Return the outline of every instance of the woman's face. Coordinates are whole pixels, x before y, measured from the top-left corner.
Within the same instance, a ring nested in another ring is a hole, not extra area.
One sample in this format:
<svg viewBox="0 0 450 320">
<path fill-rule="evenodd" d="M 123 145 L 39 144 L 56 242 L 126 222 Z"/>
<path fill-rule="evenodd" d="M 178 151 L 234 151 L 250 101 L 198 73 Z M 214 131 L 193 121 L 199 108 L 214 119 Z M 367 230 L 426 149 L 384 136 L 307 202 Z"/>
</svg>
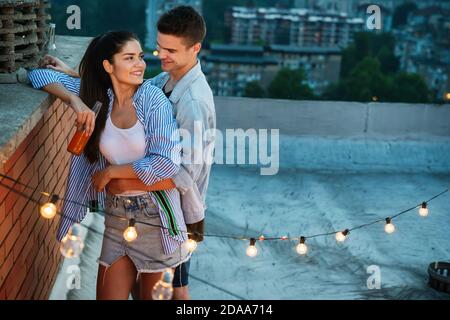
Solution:
<svg viewBox="0 0 450 320">
<path fill-rule="evenodd" d="M 114 84 L 114 80 L 121 84 L 136 85 L 140 85 L 143 81 L 146 64 L 143 58 L 144 56 L 140 43 L 134 39 L 127 42 L 122 48 L 122 50 L 113 56 L 112 64 L 105 60 L 104 63 L 105 70 L 109 73 Z"/>
</svg>

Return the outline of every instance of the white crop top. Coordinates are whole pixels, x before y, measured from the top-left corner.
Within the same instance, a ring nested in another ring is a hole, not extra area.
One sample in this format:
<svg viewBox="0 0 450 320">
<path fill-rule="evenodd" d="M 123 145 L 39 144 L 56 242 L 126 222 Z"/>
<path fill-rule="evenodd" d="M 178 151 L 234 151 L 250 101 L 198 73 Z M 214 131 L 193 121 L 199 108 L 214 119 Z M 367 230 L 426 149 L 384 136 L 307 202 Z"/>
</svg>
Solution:
<svg viewBox="0 0 450 320">
<path fill-rule="evenodd" d="M 138 119 L 133 127 L 126 129 L 122 129 L 115 126 L 112 121 L 110 115 L 106 121 L 105 128 L 100 138 L 99 147 L 100 151 L 109 163 L 115 165 L 129 164 L 137 160 L 144 158 L 146 147 L 146 140 L 144 127 Z M 132 196 L 144 194 L 147 192 L 146 191 L 132 190 L 119 195 L 126 196 Z"/>
</svg>

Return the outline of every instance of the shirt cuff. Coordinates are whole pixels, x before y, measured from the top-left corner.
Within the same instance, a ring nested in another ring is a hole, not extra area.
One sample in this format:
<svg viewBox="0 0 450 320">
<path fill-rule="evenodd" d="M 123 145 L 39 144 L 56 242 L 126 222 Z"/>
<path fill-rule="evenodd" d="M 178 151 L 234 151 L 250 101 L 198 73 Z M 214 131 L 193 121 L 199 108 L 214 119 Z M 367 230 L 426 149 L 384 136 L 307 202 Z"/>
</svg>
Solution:
<svg viewBox="0 0 450 320">
<path fill-rule="evenodd" d="M 40 89 L 52 83 L 58 83 L 58 79 L 57 76 L 53 70 L 53 72 L 47 69 L 34 69 L 28 73 L 28 77 L 34 89 Z"/>
<path fill-rule="evenodd" d="M 158 180 L 156 176 L 151 169 L 151 166 L 149 162 L 149 159 L 145 158 L 143 158 L 132 163 L 132 168 L 136 175 L 143 183 L 147 185 L 151 185 L 155 183 Z"/>
</svg>

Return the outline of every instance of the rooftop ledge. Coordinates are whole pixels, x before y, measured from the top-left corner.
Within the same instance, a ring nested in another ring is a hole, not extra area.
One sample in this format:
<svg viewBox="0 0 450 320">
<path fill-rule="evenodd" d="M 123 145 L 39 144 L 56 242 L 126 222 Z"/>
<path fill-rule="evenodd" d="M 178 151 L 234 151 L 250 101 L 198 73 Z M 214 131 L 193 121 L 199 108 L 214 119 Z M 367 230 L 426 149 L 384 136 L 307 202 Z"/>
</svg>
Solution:
<svg viewBox="0 0 450 320">
<path fill-rule="evenodd" d="M 48 107 L 52 104 L 55 99 L 43 91 L 35 90 L 28 84 L 15 83 L 17 84 L 0 84 L 0 164 L 8 159 L 36 125 L 43 116 Z M 49 54 L 57 56 L 73 68 L 77 66 L 91 39 L 90 37 L 80 37 L 56 36 L 56 43 L 57 49 Z"/>
</svg>

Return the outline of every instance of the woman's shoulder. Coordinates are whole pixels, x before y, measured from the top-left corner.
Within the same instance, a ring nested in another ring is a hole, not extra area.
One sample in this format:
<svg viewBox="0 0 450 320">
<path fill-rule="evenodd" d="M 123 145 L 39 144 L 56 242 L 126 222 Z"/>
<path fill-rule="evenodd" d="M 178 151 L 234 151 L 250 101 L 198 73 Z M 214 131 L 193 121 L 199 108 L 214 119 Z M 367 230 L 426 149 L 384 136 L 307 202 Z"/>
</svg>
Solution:
<svg viewBox="0 0 450 320">
<path fill-rule="evenodd" d="M 148 108 L 151 106 L 156 109 L 158 106 L 166 104 L 168 101 L 168 99 L 160 88 L 154 85 L 150 79 L 145 80 L 139 88 L 137 94 L 137 100 L 143 104 L 143 107 Z"/>
<path fill-rule="evenodd" d="M 147 94 L 163 94 L 162 90 L 158 87 L 154 85 L 154 82 L 150 79 L 146 79 L 148 80 L 144 80 L 144 81 L 141 85 L 138 90 L 141 90 L 140 95 Z"/>
</svg>

